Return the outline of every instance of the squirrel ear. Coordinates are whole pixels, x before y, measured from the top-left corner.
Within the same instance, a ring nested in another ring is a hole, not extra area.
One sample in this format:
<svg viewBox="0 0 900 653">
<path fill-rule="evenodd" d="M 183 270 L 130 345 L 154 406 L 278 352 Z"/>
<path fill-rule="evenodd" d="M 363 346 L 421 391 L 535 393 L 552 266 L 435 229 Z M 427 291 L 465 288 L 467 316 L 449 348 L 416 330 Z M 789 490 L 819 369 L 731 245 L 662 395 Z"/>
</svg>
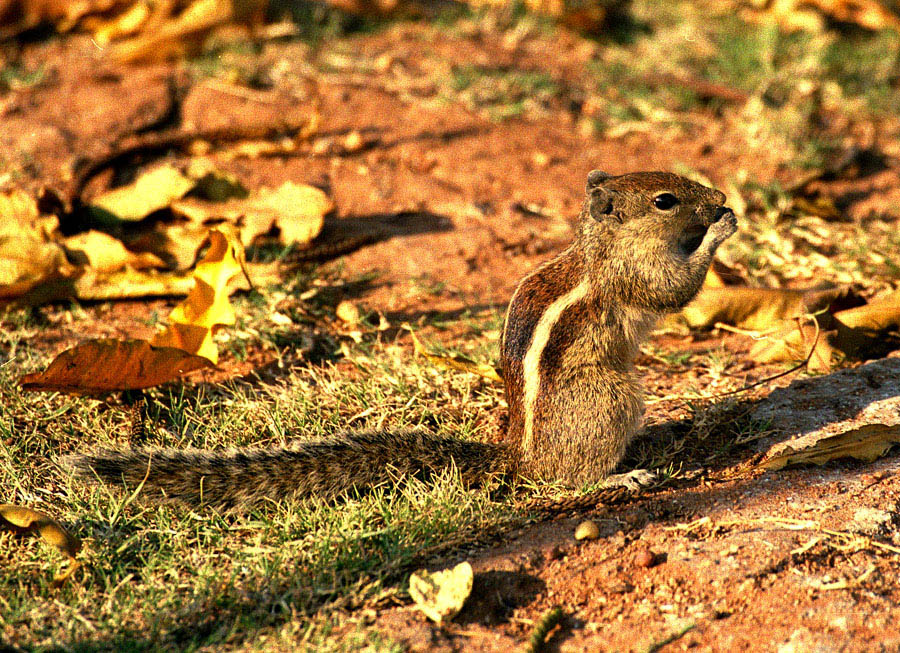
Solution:
<svg viewBox="0 0 900 653">
<path fill-rule="evenodd" d="M 589 192 L 594 188 L 611 177 L 609 174 L 597 169 L 595 169 L 588 173 L 586 190 Z"/>
<path fill-rule="evenodd" d="M 588 209 L 591 216 L 598 221 L 603 221 L 605 217 L 614 215 L 614 211 L 613 202 L 614 192 L 607 189 L 602 187 L 589 188 L 588 193 Z"/>
</svg>

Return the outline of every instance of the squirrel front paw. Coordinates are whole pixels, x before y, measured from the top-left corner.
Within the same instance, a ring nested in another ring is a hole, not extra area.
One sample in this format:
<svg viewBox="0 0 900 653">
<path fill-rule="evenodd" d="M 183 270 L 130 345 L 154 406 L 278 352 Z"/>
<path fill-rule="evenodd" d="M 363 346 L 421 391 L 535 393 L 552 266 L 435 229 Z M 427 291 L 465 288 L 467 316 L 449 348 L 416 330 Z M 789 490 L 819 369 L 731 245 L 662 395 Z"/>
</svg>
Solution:
<svg viewBox="0 0 900 653">
<path fill-rule="evenodd" d="M 604 481 L 603 486 L 607 488 L 623 487 L 634 492 L 639 492 L 641 489 L 650 487 L 656 484 L 660 481 L 660 476 L 655 472 L 645 469 L 638 469 L 625 473 L 609 475 Z"/>
<path fill-rule="evenodd" d="M 737 231 L 737 218 L 731 209 L 727 209 L 727 207 L 720 207 L 726 210 L 720 215 L 716 221 L 712 223 L 708 229 L 705 239 L 708 243 L 710 250 L 715 250 L 721 243 L 732 235 Z"/>
</svg>

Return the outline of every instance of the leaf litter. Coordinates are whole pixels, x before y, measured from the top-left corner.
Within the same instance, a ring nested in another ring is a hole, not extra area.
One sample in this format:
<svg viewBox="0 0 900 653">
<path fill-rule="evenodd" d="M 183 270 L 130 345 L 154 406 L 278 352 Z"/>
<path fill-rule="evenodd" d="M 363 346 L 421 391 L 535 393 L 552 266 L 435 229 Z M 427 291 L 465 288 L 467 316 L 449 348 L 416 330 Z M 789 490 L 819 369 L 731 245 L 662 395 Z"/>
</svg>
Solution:
<svg viewBox="0 0 900 653">
<path fill-rule="evenodd" d="M 210 231 L 210 247 L 193 273 L 193 286 L 186 299 L 174 308 L 168 319 L 170 325 L 149 341 L 102 339 L 85 342 L 58 355 L 44 371 L 23 376 L 19 384 L 26 390 L 49 390 L 92 395 L 121 390 L 136 390 L 156 386 L 198 369 L 214 366 L 218 361 L 218 349 L 212 337 L 219 328 L 236 323 L 236 316 L 228 298 L 234 288 L 233 282 L 238 275 L 245 274 L 243 266 L 243 250 L 235 229 L 223 225 Z"/>
</svg>

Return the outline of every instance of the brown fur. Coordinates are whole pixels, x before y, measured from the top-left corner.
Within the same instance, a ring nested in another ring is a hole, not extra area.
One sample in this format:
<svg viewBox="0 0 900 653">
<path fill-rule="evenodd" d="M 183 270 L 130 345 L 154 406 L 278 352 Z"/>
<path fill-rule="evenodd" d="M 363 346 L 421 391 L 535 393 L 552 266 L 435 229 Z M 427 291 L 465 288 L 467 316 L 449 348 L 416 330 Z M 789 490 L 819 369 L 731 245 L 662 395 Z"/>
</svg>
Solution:
<svg viewBox="0 0 900 653">
<path fill-rule="evenodd" d="M 509 425 L 505 447 L 436 436 L 425 433 L 378 433 L 348 434 L 287 449 L 248 449 L 225 451 L 155 449 L 108 450 L 74 458 L 73 464 L 81 475 L 134 487 L 144 481 L 144 495 L 152 500 L 204 504 L 228 510 L 265 499 L 279 500 L 291 496 L 334 496 L 349 489 L 374 487 L 405 474 L 428 474 L 454 463 L 468 482 L 478 482 L 490 475 L 514 472 L 519 467 L 536 476 L 576 484 L 599 482 L 617 465 L 642 422 L 643 408 L 640 386 L 632 365 L 639 346 L 661 313 L 680 309 L 697 294 L 717 246 L 737 229 L 734 215 L 722 207 L 724 194 L 667 172 L 637 173 L 613 177 L 595 170 L 590 175 L 576 238 L 570 247 L 523 279 L 510 303 L 501 344 L 501 359 L 509 408 Z M 669 192 L 680 201 L 670 210 L 656 209 L 653 198 Z"/>
<path fill-rule="evenodd" d="M 653 172 L 610 177 L 595 172 L 590 176 L 575 243 L 523 281 L 511 301 L 500 351 L 510 415 L 507 443 L 523 449 L 523 466 L 529 473 L 574 484 L 594 483 L 605 478 L 621 459 L 627 445 L 641 427 L 643 408 L 640 386 L 632 367 L 639 345 L 661 313 L 680 309 L 698 293 L 717 246 L 737 228 L 732 213 L 716 217 L 725 198 L 722 193 L 673 174 Z M 541 352 L 532 438 L 528 446 L 523 443 L 526 407 L 524 362 L 535 330 L 535 315 L 584 280 L 589 292 L 563 312 L 556 321 Z M 680 203 L 669 212 L 655 209 L 652 198 L 665 192 L 675 195 Z M 703 238 L 698 248 L 687 256 L 679 248 L 691 234 Z"/>
</svg>

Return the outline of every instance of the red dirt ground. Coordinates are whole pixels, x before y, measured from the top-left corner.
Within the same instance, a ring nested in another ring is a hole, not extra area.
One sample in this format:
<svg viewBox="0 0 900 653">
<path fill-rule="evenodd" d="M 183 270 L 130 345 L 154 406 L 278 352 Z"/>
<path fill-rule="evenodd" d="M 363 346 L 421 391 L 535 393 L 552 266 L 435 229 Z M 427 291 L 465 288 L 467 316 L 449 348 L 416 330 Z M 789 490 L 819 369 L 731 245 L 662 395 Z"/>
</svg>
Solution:
<svg viewBox="0 0 900 653">
<path fill-rule="evenodd" d="M 371 226 L 381 240 L 344 257 L 344 274 L 381 273 L 360 300 L 396 324 L 426 312 L 503 304 L 520 278 L 569 239 L 587 171 L 599 167 L 613 173 L 689 165 L 718 184 L 744 169 L 757 180 L 790 179 L 770 151 L 748 151 L 711 119 L 687 135 L 655 137 L 645 133 L 604 141 L 583 133 L 566 102 L 551 103 L 538 117 L 494 123 L 452 102 L 435 103 L 428 72 L 417 63 L 423 41 L 449 61 L 543 67 L 563 83 L 576 77 L 594 45 L 564 34 L 556 41 L 538 40 L 511 51 L 498 39 L 456 39 L 426 25 L 411 25 L 351 39 L 352 56 L 389 57 L 391 69 L 403 71 L 402 84 L 341 72 L 310 78 L 307 46 L 276 44 L 265 47 L 261 62 L 287 61 L 292 71 L 269 90 L 238 92 L 225 83 L 209 80 L 194 83 L 182 106 L 181 127 L 198 128 L 303 118 L 314 109 L 321 114 L 320 134 L 359 130 L 373 145 L 355 153 L 315 155 L 313 145 L 294 156 L 216 162 L 252 188 L 293 180 L 327 187 L 339 211 L 328 227 L 335 233 Z M 885 510 L 889 520 L 866 535 L 896 547 L 900 506 L 899 458 L 894 455 L 871 464 L 835 462 L 824 468 L 762 473 L 749 471 L 755 452 L 715 462 L 708 475 L 647 495 L 625 507 L 598 514 L 601 538 L 576 544 L 572 530 L 583 515 L 535 525 L 509 535 L 505 543 L 469 554 L 478 576 L 470 603 L 455 621 L 438 628 L 408 606 L 380 610 L 371 625 L 417 651 L 506 651 L 523 643 L 537 619 L 556 604 L 564 607 L 567 616 L 551 635 L 548 651 L 659 650 L 665 637 L 695 625 L 663 650 L 900 651 L 898 556 L 861 539 L 853 540 L 764 521 L 773 517 L 816 521 L 822 528 L 852 532 L 864 527 L 853 520 L 858 508 Z M 72 161 L 97 153 L 168 110 L 168 81 L 178 66 L 118 67 L 106 63 L 88 38 L 76 37 L 31 44 L 23 51 L 23 66 L 46 65 L 45 83 L 0 97 L 0 149 L 20 188 L 66 187 Z M 93 335 L 147 335 L 140 313 L 128 302 L 113 304 L 103 318 L 60 327 L 46 343 L 53 351 Z M 864 182 L 837 182 L 834 191 L 842 196 L 861 190 L 847 208 L 849 214 L 895 205 L 900 193 L 896 169 Z M 648 391 L 663 395 L 699 376 L 697 370 L 666 371 L 647 358 Z M 731 337 L 701 336 L 680 340 L 680 348 L 723 346 L 739 357 L 744 346 Z M 659 406 L 649 412 L 650 434 L 686 414 Z M 443 282 L 440 292 L 422 292 L 421 282 Z M 87 188 L 88 196 L 109 180 L 102 176 Z M 641 565 L 648 549 L 654 564 Z M 746 368 L 757 379 L 766 371 Z M 688 527 L 702 517 L 711 522 Z"/>
</svg>

